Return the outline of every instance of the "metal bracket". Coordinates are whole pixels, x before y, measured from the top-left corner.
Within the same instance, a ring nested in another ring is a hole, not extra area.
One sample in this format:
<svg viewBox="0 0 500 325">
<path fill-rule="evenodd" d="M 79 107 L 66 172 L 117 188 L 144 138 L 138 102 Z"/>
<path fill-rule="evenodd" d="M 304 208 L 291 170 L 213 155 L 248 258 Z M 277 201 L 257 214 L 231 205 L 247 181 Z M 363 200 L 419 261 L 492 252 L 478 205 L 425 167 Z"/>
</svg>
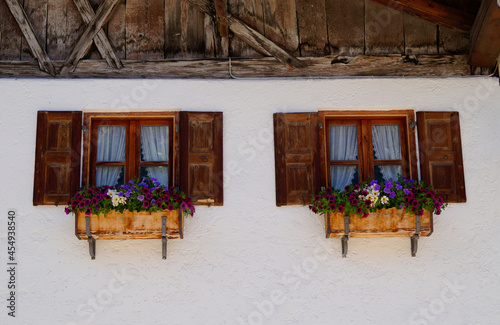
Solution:
<svg viewBox="0 0 500 325">
<path fill-rule="evenodd" d="M 96 242 L 95 238 L 92 237 L 90 230 L 90 217 L 88 216 L 86 216 L 86 234 L 88 238 L 89 248 L 89 252 L 92 260 L 95 260 L 96 250 Z"/>
<path fill-rule="evenodd" d="M 347 254 L 348 250 L 349 231 L 349 215 L 346 214 L 344 217 L 344 221 L 345 233 L 343 237 L 342 238 L 342 257 L 345 258 Z"/>
<path fill-rule="evenodd" d="M 165 260 L 167 257 L 167 242 L 166 231 L 166 227 L 167 217 L 166 216 L 162 216 L 162 258 Z"/>
<path fill-rule="evenodd" d="M 414 235 L 412 236 L 411 237 L 411 253 L 412 257 L 415 257 L 418 249 L 418 240 L 420 235 L 421 227 L 420 220 L 420 216 L 418 215 L 416 215 L 416 231 Z"/>
</svg>

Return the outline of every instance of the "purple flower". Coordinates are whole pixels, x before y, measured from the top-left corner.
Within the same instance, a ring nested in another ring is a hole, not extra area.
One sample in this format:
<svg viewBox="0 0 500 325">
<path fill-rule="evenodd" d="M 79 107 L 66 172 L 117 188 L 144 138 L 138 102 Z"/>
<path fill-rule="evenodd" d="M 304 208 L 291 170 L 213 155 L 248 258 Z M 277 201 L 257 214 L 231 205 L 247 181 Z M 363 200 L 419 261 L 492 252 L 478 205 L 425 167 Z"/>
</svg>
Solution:
<svg viewBox="0 0 500 325">
<path fill-rule="evenodd" d="M 380 185 L 379 184 L 375 184 L 374 186 L 374 190 L 377 191 L 381 190 L 380 189 Z"/>
<path fill-rule="evenodd" d="M 147 193 L 146 195 L 146 199 L 150 200 L 153 199 L 153 195 L 151 193 Z"/>
<path fill-rule="evenodd" d="M 383 192 L 388 194 L 391 193 L 391 189 L 389 187 L 385 187 L 383 191 Z"/>
<path fill-rule="evenodd" d="M 355 185 L 354 186 L 354 191 L 358 191 L 360 188 L 361 187 L 357 184 Z"/>
<path fill-rule="evenodd" d="M 394 198 L 396 195 L 396 193 L 394 192 L 390 192 L 389 195 L 390 198 Z"/>
<path fill-rule="evenodd" d="M 400 183 L 396 184 L 396 188 L 397 190 L 401 190 L 404 188 L 399 184 Z"/>
<path fill-rule="evenodd" d="M 188 202 L 188 207 L 190 210 L 194 210 L 194 207 L 192 203 L 190 202 Z"/>
<path fill-rule="evenodd" d="M 144 208 L 148 208 L 150 204 L 150 202 L 146 200 L 143 201 L 143 206 Z"/>
<path fill-rule="evenodd" d="M 334 211 L 338 208 L 337 207 L 333 202 L 331 205 L 330 203 L 330 208 L 333 212 Z"/>
<path fill-rule="evenodd" d="M 143 201 L 145 197 L 143 196 L 145 195 L 138 195 L 137 199 L 140 201 Z"/>
<path fill-rule="evenodd" d="M 154 205 L 156 204 L 156 200 L 154 198 L 152 201 L 151 199 L 151 204 Z"/>
<path fill-rule="evenodd" d="M 405 205 L 406 204 L 402 203 L 400 205 L 400 209 L 403 209 Z"/>
<path fill-rule="evenodd" d="M 385 184 L 385 188 L 390 188 L 388 189 L 392 188 L 393 184 L 389 181 L 388 180 Z"/>
<path fill-rule="evenodd" d="M 345 206 L 342 205 L 338 206 L 338 211 L 341 213 L 345 212 L 344 211 L 344 207 Z"/>
<path fill-rule="evenodd" d="M 180 206 L 181 210 L 186 210 L 187 208 L 187 204 L 184 202 L 182 202 Z"/>
<path fill-rule="evenodd" d="M 91 200 L 87 198 L 86 200 L 85 198 L 85 206 L 89 206 L 91 202 Z"/>
<path fill-rule="evenodd" d="M 149 189 L 150 188 L 144 187 L 142 191 L 145 195 L 146 194 L 150 192 Z"/>
<path fill-rule="evenodd" d="M 351 201 L 351 203 L 354 205 L 356 205 L 360 202 L 355 198 L 354 197 Z"/>
<path fill-rule="evenodd" d="M 92 198 L 92 203 L 93 205 L 97 205 L 98 204 L 98 200 L 97 197 L 93 197 L 95 198 Z"/>
<path fill-rule="evenodd" d="M 130 189 L 128 190 L 124 193 L 125 197 L 129 198 L 131 194 L 131 190 Z"/>
<path fill-rule="evenodd" d="M 91 208 L 89 207 L 88 206 L 85 212 L 85 215 L 91 215 Z"/>
<path fill-rule="evenodd" d="M 167 207 L 168 210 L 171 211 L 175 209 L 173 205 L 171 204 L 170 203 Z"/>
<path fill-rule="evenodd" d="M 374 179 L 372 181 L 371 179 L 370 185 L 378 184 L 378 181 Z"/>
<path fill-rule="evenodd" d="M 364 213 L 363 212 L 363 208 L 361 207 L 357 207 L 356 212 L 358 214 Z"/>
<path fill-rule="evenodd" d="M 79 208 L 82 209 L 86 206 L 85 205 L 84 201 L 80 201 L 78 205 Z"/>
<path fill-rule="evenodd" d="M 413 200 L 412 203 L 413 206 L 417 206 L 421 203 L 417 200 Z"/>
<path fill-rule="evenodd" d="M 90 188 L 88 189 L 87 190 L 87 194 L 92 195 L 94 192 L 95 191 L 91 188 Z"/>
<path fill-rule="evenodd" d="M 68 214 L 71 212 L 69 208 L 67 207 L 66 206 L 65 211 L 66 215 L 70 215 Z"/>
<path fill-rule="evenodd" d="M 403 189 L 404 194 L 407 195 L 409 195 L 407 194 L 411 191 L 409 190 L 405 188 L 406 189 Z"/>
</svg>

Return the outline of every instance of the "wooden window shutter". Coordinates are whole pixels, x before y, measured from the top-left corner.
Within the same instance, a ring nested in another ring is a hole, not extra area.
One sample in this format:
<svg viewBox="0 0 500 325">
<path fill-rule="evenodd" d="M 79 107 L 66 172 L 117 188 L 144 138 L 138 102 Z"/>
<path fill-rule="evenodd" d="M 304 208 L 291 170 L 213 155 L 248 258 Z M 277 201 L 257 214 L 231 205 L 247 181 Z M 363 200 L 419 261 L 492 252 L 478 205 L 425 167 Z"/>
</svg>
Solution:
<svg viewBox="0 0 500 325">
<path fill-rule="evenodd" d="M 420 156 L 421 177 L 423 181 L 433 186 L 436 192 L 447 202 L 466 202 L 466 196 L 460 131 L 459 116 L 459 112 L 417 112 L 418 135 Z"/>
<path fill-rule="evenodd" d="M 81 136 L 82 122 L 82 112 L 72 111 L 63 111 L 59 112 L 45 111 L 39 111 L 37 118 L 37 132 L 35 158 L 34 193 L 33 200 L 33 205 L 65 205 L 72 195 L 78 191 L 80 179 Z"/>
<path fill-rule="evenodd" d="M 319 191 L 320 187 L 320 180 L 318 130 L 318 113 L 275 113 L 274 118 L 275 164 L 276 186 L 276 206 L 307 204 L 311 202 L 311 196 Z"/>
<path fill-rule="evenodd" d="M 221 112 L 181 112 L 180 115 L 180 179 L 181 189 L 192 199 L 195 204 L 218 205 L 223 205 L 223 135 L 222 133 L 223 121 Z"/>
</svg>

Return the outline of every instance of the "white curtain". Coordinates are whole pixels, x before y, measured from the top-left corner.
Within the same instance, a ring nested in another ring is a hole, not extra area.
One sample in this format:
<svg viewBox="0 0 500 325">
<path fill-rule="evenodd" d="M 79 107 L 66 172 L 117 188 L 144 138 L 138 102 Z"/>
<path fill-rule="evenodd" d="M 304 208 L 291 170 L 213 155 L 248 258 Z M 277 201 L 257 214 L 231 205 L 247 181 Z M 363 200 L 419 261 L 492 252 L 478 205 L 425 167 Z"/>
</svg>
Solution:
<svg viewBox="0 0 500 325">
<path fill-rule="evenodd" d="M 373 125 L 372 127 L 374 158 L 378 160 L 397 160 L 401 159 L 401 145 L 400 140 L 399 125 Z M 398 173 L 402 174 L 402 169 L 401 165 L 378 165 L 385 180 L 391 179 L 391 178 L 395 179 Z"/>
<path fill-rule="evenodd" d="M 143 161 L 169 161 L 169 128 L 165 124 L 160 126 L 141 126 L 141 141 L 142 157 Z M 158 180 L 162 184 L 168 186 L 168 168 L 160 166 L 156 166 L 154 167 L 147 167 L 145 168 L 149 176 Z"/>
<path fill-rule="evenodd" d="M 344 161 L 357 160 L 358 149 L 357 138 L 357 129 L 356 125 L 331 125 L 329 130 L 330 138 L 330 160 Z M 353 183 L 353 177 L 357 169 L 357 166 L 331 166 L 331 187 L 338 189 L 344 189 L 346 185 Z"/>
<path fill-rule="evenodd" d="M 125 161 L 125 150 L 126 128 L 123 126 L 98 126 L 98 133 L 97 156 L 97 162 L 116 161 Z M 106 167 L 102 166 L 97 168 L 96 173 L 96 185 L 99 186 L 108 185 L 112 186 L 116 185 L 122 171 L 124 167 Z"/>
</svg>

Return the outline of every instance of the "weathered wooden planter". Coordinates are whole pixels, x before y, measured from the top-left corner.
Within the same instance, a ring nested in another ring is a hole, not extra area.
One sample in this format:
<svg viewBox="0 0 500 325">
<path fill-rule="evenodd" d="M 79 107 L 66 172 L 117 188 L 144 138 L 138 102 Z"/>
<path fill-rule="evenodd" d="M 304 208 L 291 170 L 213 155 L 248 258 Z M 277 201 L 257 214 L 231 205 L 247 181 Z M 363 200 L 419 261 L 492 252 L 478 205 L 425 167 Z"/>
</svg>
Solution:
<svg viewBox="0 0 500 325">
<path fill-rule="evenodd" d="M 170 211 L 166 210 L 151 213 L 143 211 L 139 212 L 131 212 L 126 209 L 123 213 L 117 212 L 108 212 L 105 217 L 103 214 L 86 216 L 83 212 L 76 212 L 75 218 L 76 236 L 80 239 L 87 239 L 89 242 L 89 249 L 92 259 L 95 259 L 95 239 L 162 239 L 162 243 L 163 259 L 166 259 L 167 239 L 183 238 L 183 218 L 181 210 Z"/>
<path fill-rule="evenodd" d="M 352 216 L 348 216 L 341 213 L 326 213 L 325 218 L 326 238 L 342 238 L 342 251 L 343 257 L 346 257 L 347 251 L 347 242 L 349 237 L 383 237 L 402 236 L 411 238 L 411 246 L 412 256 L 415 256 L 418 248 L 418 238 L 421 236 L 430 236 L 433 231 L 433 214 L 426 210 L 422 216 L 417 216 L 413 214 L 407 213 L 403 210 L 394 208 L 378 210 L 376 213 L 370 213 L 367 218 L 361 218 L 357 215 Z"/>
</svg>

